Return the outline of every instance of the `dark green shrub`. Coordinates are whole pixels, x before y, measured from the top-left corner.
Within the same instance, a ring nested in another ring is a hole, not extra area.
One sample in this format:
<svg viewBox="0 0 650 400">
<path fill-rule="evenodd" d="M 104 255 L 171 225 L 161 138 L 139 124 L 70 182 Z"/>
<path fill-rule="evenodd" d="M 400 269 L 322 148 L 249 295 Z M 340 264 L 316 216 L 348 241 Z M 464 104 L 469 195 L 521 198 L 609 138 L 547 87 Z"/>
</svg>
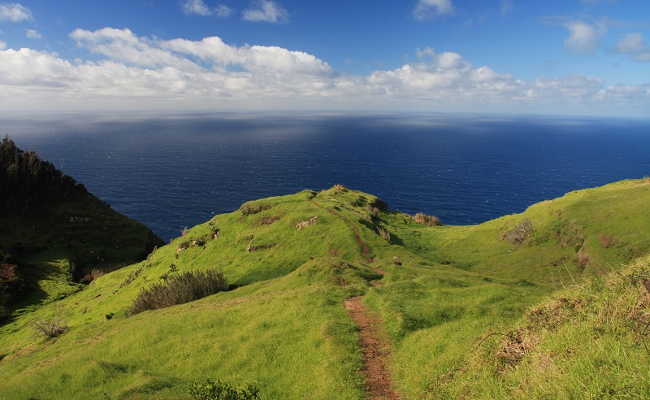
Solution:
<svg viewBox="0 0 650 400">
<path fill-rule="evenodd" d="M 244 388 L 236 387 L 228 383 L 225 383 L 218 380 L 209 380 L 202 382 L 196 382 L 191 385 L 189 391 L 190 395 L 196 400 L 255 400 L 260 398 L 258 389 L 254 385 L 249 385 Z"/>
<path fill-rule="evenodd" d="M 355 199 L 352 203 L 353 206 L 356 207 L 364 207 L 367 203 L 367 198 L 366 198 L 363 196 L 359 196 L 359 197 Z"/>
<path fill-rule="evenodd" d="M 134 302 L 129 313 L 136 314 L 144 311 L 163 308 L 192 301 L 223 291 L 228 290 L 229 286 L 225 278 L 221 272 L 214 270 L 208 271 L 200 271 L 186 272 L 170 277 L 164 282 L 157 283 L 146 289 L 143 289 Z"/>
</svg>

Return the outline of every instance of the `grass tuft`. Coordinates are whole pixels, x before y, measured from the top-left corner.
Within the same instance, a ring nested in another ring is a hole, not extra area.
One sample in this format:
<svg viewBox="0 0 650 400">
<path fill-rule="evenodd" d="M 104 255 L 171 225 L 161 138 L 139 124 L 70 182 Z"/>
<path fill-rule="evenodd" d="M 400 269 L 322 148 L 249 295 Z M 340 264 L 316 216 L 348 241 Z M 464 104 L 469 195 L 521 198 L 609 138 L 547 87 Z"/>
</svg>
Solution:
<svg viewBox="0 0 650 400">
<path fill-rule="evenodd" d="M 157 283 L 147 289 L 143 289 L 135 300 L 130 310 L 130 314 L 134 315 L 147 310 L 153 310 L 189 302 L 223 291 L 228 290 L 229 286 L 223 274 L 219 271 L 212 270 L 204 272 L 194 271 L 182 273 L 174 276 L 161 283 Z"/>
<path fill-rule="evenodd" d="M 38 334 L 47 338 L 55 338 L 60 336 L 65 333 L 69 329 L 64 322 L 57 320 L 53 319 L 51 320 L 43 320 L 37 321 L 33 323 L 34 328 Z"/>
<path fill-rule="evenodd" d="M 210 379 L 202 382 L 196 382 L 191 385 L 189 391 L 190 395 L 196 400 L 255 400 L 260 398 L 259 393 L 259 389 L 253 385 L 249 385 L 243 388 L 237 387 L 231 384 L 222 382 L 222 381 Z"/>
</svg>

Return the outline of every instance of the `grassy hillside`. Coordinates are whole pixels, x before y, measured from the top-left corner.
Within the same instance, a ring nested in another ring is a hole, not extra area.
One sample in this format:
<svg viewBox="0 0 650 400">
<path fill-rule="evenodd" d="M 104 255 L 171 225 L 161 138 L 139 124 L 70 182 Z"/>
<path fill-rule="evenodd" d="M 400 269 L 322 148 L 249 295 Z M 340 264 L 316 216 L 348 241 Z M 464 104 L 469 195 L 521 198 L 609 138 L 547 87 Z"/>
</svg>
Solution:
<svg viewBox="0 0 650 400">
<path fill-rule="evenodd" d="M 142 224 L 120 214 L 88 192 L 84 187 L 59 171 L 50 163 L 40 160 L 35 153 L 23 152 L 10 140 L 6 138 L 0 142 L 0 276 L 0 321 L 31 310 L 45 303 L 55 301 L 83 289 L 82 281 L 89 281 L 101 274 L 144 259 L 153 248 L 164 243 Z"/>
<path fill-rule="evenodd" d="M 575 399 L 649 399 L 650 393 L 650 258 L 646 257 L 621 270 L 556 293 L 548 300 L 530 309 L 514 327 L 496 328 L 481 339 L 465 365 L 438 377 L 429 398 L 440 399 L 470 398 L 477 399 L 527 399 L 534 398 Z"/>
<path fill-rule="evenodd" d="M 539 303 L 560 290 L 589 281 L 610 282 L 607 274 L 620 272 L 625 264 L 650 252 L 650 217 L 644 205 L 650 200 L 650 180 L 636 180 L 569 194 L 561 198 L 537 204 L 521 214 L 508 216 L 476 226 L 426 226 L 408 215 L 390 211 L 377 197 L 337 186 L 322 192 L 309 191 L 247 203 L 238 211 L 218 216 L 191 229 L 141 262 L 102 276 L 81 291 L 23 314 L 0 330 L 0 397 L 10 399 L 38 398 L 189 399 L 188 384 L 211 377 L 242 385 L 255 384 L 266 399 L 361 399 L 367 395 L 362 372 L 364 356 L 358 342 L 359 332 L 343 306 L 344 300 L 357 295 L 381 323 L 381 339 L 390 345 L 389 367 L 395 389 L 403 399 L 428 398 L 489 398 L 494 392 L 505 398 L 515 392 L 495 391 L 503 382 L 531 382 L 524 372 L 510 375 L 493 362 L 497 336 L 481 339 L 494 332 L 515 332 Z M 222 270 L 232 289 L 192 302 L 130 316 L 129 309 L 142 290 L 185 271 Z M 591 398 L 576 389 L 590 382 L 569 378 L 559 381 L 554 392 L 540 385 L 530 398 L 555 398 L 553 394 L 576 392 L 575 398 Z M 34 323 L 51 320 L 67 328 L 62 335 L 48 340 L 35 334 Z M 644 373 L 620 359 L 619 373 L 636 378 Z M 588 371 L 595 358 L 567 361 L 566 370 L 572 371 L 571 361 Z M 644 338 L 624 344 L 644 357 Z M 513 367 L 522 370 L 532 349 Z M 616 289 L 637 294 L 636 285 Z M 646 388 L 640 383 L 633 393 L 640 396 Z M 593 289 L 593 297 L 608 295 Z"/>
</svg>

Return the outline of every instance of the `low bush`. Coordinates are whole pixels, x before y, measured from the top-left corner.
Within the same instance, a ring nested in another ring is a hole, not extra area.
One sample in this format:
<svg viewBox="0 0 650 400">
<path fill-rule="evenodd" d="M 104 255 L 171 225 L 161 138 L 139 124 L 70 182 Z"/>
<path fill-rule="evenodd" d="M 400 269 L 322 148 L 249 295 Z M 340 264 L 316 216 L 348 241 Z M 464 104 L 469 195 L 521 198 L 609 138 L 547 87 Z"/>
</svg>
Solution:
<svg viewBox="0 0 650 400">
<path fill-rule="evenodd" d="M 196 400 L 253 400 L 260 399 L 259 391 L 254 385 L 249 385 L 244 388 L 240 388 L 217 380 L 209 380 L 202 382 L 196 382 L 191 385 L 189 391 L 190 395 Z"/>
<path fill-rule="evenodd" d="M 224 276 L 221 272 L 214 270 L 202 271 L 185 272 L 170 277 L 165 281 L 157 283 L 146 289 L 143 289 L 134 302 L 130 310 L 130 314 L 136 314 L 147 310 L 151 310 L 163 308 L 192 301 L 223 291 L 228 290 L 229 286 Z"/>
<path fill-rule="evenodd" d="M 423 213 L 417 213 L 413 218 L 414 221 L 419 224 L 430 226 L 438 226 L 442 225 L 441 221 L 438 217 L 427 215 Z"/>
<path fill-rule="evenodd" d="M 68 328 L 62 321 L 56 320 L 43 320 L 34 322 L 34 328 L 37 333 L 47 338 L 54 338 L 59 336 L 66 332 Z"/>
</svg>

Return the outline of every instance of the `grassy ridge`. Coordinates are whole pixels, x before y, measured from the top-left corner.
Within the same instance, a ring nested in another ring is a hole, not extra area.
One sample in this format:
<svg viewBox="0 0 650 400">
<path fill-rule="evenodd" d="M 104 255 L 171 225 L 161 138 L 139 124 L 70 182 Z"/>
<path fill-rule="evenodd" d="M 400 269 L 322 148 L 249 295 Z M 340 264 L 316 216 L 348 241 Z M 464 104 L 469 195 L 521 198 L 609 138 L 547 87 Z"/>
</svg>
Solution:
<svg viewBox="0 0 650 400">
<path fill-rule="evenodd" d="M 377 197 L 339 187 L 318 193 L 310 191 L 252 202 L 232 213 L 219 215 L 155 251 L 146 260 L 105 275 L 80 292 L 27 313 L 0 329 L 1 377 L 0 398 L 119 398 L 124 399 L 187 398 L 186 387 L 194 379 L 218 378 L 237 383 L 256 383 L 267 398 L 300 399 L 363 399 L 363 389 L 358 372 L 361 362 L 355 329 L 341 304 L 345 298 L 365 294 L 364 302 L 382 316 L 387 337 L 393 347 L 391 367 L 396 388 L 408 399 L 467 393 L 488 398 L 491 392 L 469 387 L 471 379 L 497 379 L 494 371 L 478 377 L 466 368 L 466 380 L 450 378 L 450 373 L 481 362 L 474 352 L 477 341 L 496 329 L 505 332 L 518 325 L 532 306 L 558 290 L 614 269 L 641 255 L 650 253 L 650 218 L 644 210 L 650 198 L 650 181 L 624 181 L 535 205 L 521 215 L 508 216 L 476 226 L 423 226 L 404 214 L 387 211 Z M 178 272 L 219 269 L 237 289 L 178 306 L 127 316 L 127 311 L 141 290 Z M 70 330 L 55 340 L 34 337 L 33 322 L 57 317 L 65 321 Z M 370 285 L 382 276 L 376 271 L 384 271 L 382 285 Z"/>
</svg>

